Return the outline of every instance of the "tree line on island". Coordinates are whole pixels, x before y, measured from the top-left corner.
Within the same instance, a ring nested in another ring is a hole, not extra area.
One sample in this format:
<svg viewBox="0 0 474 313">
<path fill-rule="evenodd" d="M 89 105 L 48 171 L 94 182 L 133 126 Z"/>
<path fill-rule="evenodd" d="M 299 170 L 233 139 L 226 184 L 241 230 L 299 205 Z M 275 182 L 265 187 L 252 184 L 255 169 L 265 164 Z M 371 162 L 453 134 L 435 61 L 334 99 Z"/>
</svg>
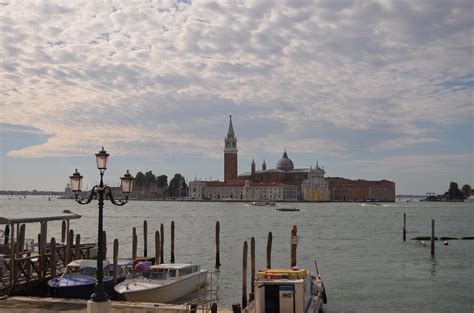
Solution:
<svg viewBox="0 0 474 313">
<path fill-rule="evenodd" d="M 180 173 L 176 173 L 173 177 L 168 183 L 168 175 L 154 175 L 151 170 L 144 173 L 140 171 L 137 173 L 134 179 L 134 190 L 133 195 L 139 197 L 139 196 L 148 197 L 183 197 L 187 196 L 187 185 L 184 177 Z"/>
<path fill-rule="evenodd" d="M 472 190 L 470 185 L 466 184 L 460 189 L 459 188 L 458 183 L 455 182 L 451 182 L 448 191 L 441 195 L 437 195 L 431 194 L 426 198 L 426 201 L 464 201 L 464 200 L 469 198 L 472 194 Z"/>
</svg>

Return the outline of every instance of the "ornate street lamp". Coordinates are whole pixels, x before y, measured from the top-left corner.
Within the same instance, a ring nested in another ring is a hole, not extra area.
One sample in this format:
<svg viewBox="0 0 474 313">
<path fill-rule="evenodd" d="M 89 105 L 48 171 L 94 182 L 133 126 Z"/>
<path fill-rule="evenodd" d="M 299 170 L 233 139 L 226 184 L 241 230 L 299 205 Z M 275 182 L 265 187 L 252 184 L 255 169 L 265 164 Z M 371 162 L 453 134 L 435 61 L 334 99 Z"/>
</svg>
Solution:
<svg viewBox="0 0 474 313">
<path fill-rule="evenodd" d="M 103 260 L 104 256 L 103 245 L 103 214 L 104 196 L 108 196 L 109 199 L 114 205 L 121 206 L 128 202 L 128 197 L 132 190 L 132 184 L 133 178 L 128 170 L 121 179 L 121 188 L 125 198 L 124 200 L 120 199 L 117 202 L 113 197 L 112 189 L 103 183 L 103 177 L 104 173 L 107 168 L 107 162 L 109 154 L 103 149 L 98 153 L 96 155 L 97 168 L 99 169 L 101 178 L 100 180 L 100 184 L 93 187 L 88 199 L 79 199 L 79 195 L 81 191 L 82 181 L 83 176 L 76 170 L 70 178 L 71 182 L 71 188 L 75 195 L 76 202 L 83 205 L 90 203 L 94 197 L 98 197 L 99 212 L 98 229 L 98 249 L 96 278 L 97 278 L 94 292 L 91 296 L 92 302 L 104 302 L 108 301 L 108 297 L 105 291 L 103 283 Z"/>
</svg>

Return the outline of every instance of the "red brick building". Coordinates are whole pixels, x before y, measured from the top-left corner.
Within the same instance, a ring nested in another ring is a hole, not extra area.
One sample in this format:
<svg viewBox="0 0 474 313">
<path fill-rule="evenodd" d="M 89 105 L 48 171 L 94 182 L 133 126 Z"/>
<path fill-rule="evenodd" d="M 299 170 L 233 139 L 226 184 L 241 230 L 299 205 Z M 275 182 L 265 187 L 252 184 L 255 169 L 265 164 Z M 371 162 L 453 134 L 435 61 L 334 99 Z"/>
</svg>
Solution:
<svg viewBox="0 0 474 313">
<path fill-rule="evenodd" d="M 387 180 L 374 181 L 360 180 L 362 179 L 353 180 L 337 177 L 327 177 L 326 179 L 329 184 L 329 188 L 332 201 L 382 201 L 395 202 L 395 183 Z"/>
</svg>

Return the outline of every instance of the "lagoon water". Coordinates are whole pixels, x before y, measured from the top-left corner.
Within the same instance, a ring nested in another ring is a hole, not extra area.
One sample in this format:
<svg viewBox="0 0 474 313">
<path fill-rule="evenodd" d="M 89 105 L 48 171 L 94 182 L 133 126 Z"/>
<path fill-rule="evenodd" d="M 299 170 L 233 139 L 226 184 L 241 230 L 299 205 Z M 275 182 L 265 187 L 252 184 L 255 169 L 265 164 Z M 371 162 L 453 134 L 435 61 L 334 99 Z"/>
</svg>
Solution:
<svg viewBox="0 0 474 313">
<path fill-rule="evenodd" d="M 132 227 L 137 227 L 140 256 L 143 250 L 143 220 L 148 220 L 148 255 L 154 254 L 154 231 L 159 230 L 160 222 L 165 224 L 165 259 L 169 261 L 170 222 L 175 220 L 176 230 L 175 261 L 199 263 L 212 270 L 215 262 L 214 229 L 216 220 L 221 222 L 221 260 L 219 301 L 222 306 L 229 308 L 241 299 L 241 274 L 243 242 L 255 236 L 257 268 L 265 267 L 266 242 L 269 230 L 273 235 L 272 267 L 287 267 L 290 262 L 290 229 L 293 224 L 297 225 L 300 238 L 298 249 L 298 265 L 313 270 L 316 259 L 328 293 L 328 302 L 324 312 L 474 312 L 474 240 L 451 240 L 448 247 L 436 241 L 436 255 L 433 259 L 430 254 L 429 241 L 425 247 L 411 237 L 431 235 L 431 219 L 436 219 L 436 236 L 461 237 L 474 236 L 474 204 L 468 203 L 398 202 L 379 206 L 357 203 L 280 203 L 279 207 L 298 207 L 300 212 L 276 212 L 273 207 L 256 207 L 241 203 L 170 202 L 160 201 L 132 201 L 123 207 L 117 207 L 106 202 L 104 214 L 104 228 L 107 232 L 108 256 L 111 256 L 113 238 L 120 240 L 120 257 L 130 257 Z M 77 233 L 81 233 L 81 242 L 95 242 L 97 235 L 97 201 L 83 207 L 70 200 L 63 200 L 41 196 L 24 198 L 1 196 L 0 201 L 0 216 L 25 215 L 32 213 L 55 214 L 67 209 L 82 215 L 81 219 L 71 221 L 71 228 Z M 60 239 L 61 222 L 53 222 L 48 225 L 49 235 Z M 28 225 L 26 238 L 37 238 L 39 225 Z M 403 212 L 407 214 L 407 242 L 402 241 Z"/>
</svg>

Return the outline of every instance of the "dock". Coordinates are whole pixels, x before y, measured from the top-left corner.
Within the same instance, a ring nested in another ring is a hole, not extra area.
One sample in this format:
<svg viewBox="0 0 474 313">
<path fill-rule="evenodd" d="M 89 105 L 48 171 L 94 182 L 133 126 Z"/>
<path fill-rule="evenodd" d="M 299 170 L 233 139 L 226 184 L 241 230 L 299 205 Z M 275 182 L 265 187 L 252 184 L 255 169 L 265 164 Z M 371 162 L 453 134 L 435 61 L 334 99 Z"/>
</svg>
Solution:
<svg viewBox="0 0 474 313">
<path fill-rule="evenodd" d="M 72 229 L 70 229 L 70 220 L 82 218 L 80 215 L 72 213 L 63 213 L 59 214 L 46 216 L 36 216 L 20 217 L 16 216 L 8 217 L 4 216 L 0 217 L 0 224 L 6 225 L 3 233 L 4 241 L 0 246 L 0 294 L 5 295 L 32 289 L 42 284 L 49 279 L 61 273 L 69 262 L 74 259 L 83 258 L 91 258 L 95 256 L 95 244 L 80 243 L 80 237 L 77 233 L 76 240 L 76 244 L 74 244 L 74 234 Z M 53 238 L 47 243 L 48 229 L 47 231 L 48 222 L 57 221 L 62 222 L 62 236 L 61 241 L 57 241 Z M 36 244 L 37 249 L 34 249 L 34 240 L 25 238 L 25 229 L 27 224 L 35 224 L 39 224 L 40 230 Z"/>
<path fill-rule="evenodd" d="M 87 312 L 87 300 L 37 297 L 22 297 L 16 296 L 14 297 L 10 297 L 0 300 L 0 312 L 9 312 L 48 313 L 62 312 L 75 313 L 83 313 Z M 123 301 L 112 301 L 112 313 L 189 313 L 192 312 L 183 305 L 178 305 L 151 303 L 125 302 Z M 217 313 L 230 313 L 233 311 L 223 308 L 218 308 Z M 203 311 L 200 307 L 196 312 L 212 312 L 209 310 Z"/>
</svg>

